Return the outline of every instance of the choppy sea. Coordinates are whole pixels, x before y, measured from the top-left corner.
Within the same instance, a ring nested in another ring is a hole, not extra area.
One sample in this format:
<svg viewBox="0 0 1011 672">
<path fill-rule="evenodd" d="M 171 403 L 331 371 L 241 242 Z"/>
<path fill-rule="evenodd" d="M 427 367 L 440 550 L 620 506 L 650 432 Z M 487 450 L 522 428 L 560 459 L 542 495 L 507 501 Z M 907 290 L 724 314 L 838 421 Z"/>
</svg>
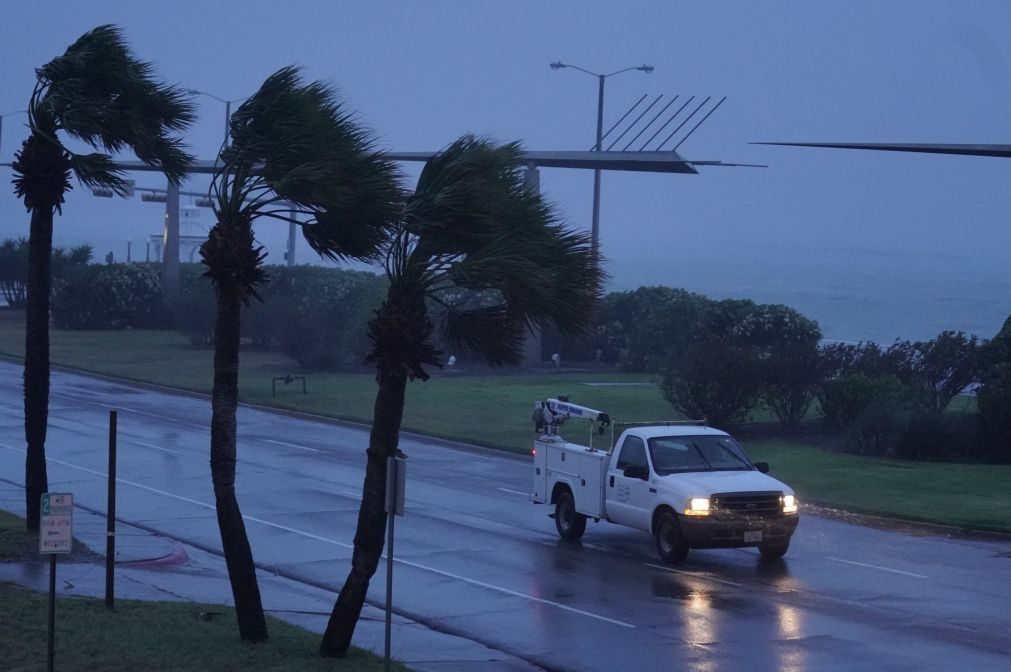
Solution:
<svg viewBox="0 0 1011 672">
<path fill-rule="evenodd" d="M 659 284 L 687 289 L 716 299 L 747 298 L 757 302 L 786 304 L 818 322 L 826 340 L 891 342 L 896 339 L 929 340 L 944 330 L 959 330 L 985 338 L 993 337 L 1011 313 L 1011 265 L 995 255 L 975 257 L 951 254 L 921 254 L 853 249 L 730 248 L 695 250 L 690 254 L 645 257 L 634 261 L 617 259 L 607 265 L 612 278 L 610 289 L 630 289 L 643 285 Z"/>
</svg>

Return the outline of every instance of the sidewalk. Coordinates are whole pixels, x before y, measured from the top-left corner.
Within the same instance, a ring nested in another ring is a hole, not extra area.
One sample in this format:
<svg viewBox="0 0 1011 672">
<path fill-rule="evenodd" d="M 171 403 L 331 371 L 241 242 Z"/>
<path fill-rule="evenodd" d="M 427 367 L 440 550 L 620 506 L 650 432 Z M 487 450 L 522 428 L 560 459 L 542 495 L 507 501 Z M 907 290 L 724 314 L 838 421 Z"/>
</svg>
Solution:
<svg viewBox="0 0 1011 672">
<path fill-rule="evenodd" d="M 115 599 L 186 601 L 231 605 L 231 592 L 223 558 L 120 522 L 116 527 Z M 435 631 L 417 622 L 394 614 L 392 629 L 392 656 L 417 672 L 538 672 L 542 669 L 517 658 L 464 638 Z M 317 633 L 322 633 L 337 594 L 259 570 L 259 584 L 265 610 L 271 615 Z M 57 595 L 105 598 L 105 572 L 103 564 L 57 563 Z M 38 560 L 0 565 L 0 580 L 13 582 L 40 592 L 48 591 L 48 560 L 40 556 Z M 385 638 L 385 611 L 366 604 L 352 640 L 354 645 L 383 655 Z M 106 543 L 106 517 L 74 508 L 74 536 L 96 553 L 104 556 Z M 0 508 L 24 517 L 23 489 L 0 481 Z"/>
</svg>

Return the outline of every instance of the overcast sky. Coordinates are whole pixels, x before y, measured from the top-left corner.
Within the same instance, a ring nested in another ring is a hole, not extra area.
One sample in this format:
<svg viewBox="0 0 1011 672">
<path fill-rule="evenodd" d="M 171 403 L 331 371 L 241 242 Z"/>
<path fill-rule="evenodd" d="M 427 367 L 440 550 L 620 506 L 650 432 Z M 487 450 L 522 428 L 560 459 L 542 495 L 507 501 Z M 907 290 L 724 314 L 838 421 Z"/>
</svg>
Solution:
<svg viewBox="0 0 1011 672">
<path fill-rule="evenodd" d="M 547 64 L 558 59 L 605 73 L 642 62 L 655 66 L 654 73 L 628 72 L 607 82 L 605 128 L 643 93 L 726 95 L 728 100 L 679 150 L 689 159 L 768 163 L 768 169 L 702 168 L 700 176 L 604 173 L 601 216 L 602 242 L 617 288 L 644 281 L 689 287 L 678 273 L 678 259 L 692 257 L 748 258 L 784 251 L 804 258 L 834 250 L 866 250 L 899 257 L 956 258 L 968 265 L 994 264 L 1007 255 L 1011 238 L 1011 160 L 778 148 L 749 145 L 752 140 L 1011 143 L 1011 45 L 1006 38 L 1011 19 L 1011 2 L 974 0 L 698 2 L 558 2 L 543 0 L 413 2 L 267 1 L 219 2 L 180 0 L 172 2 L 4 2 L 0 31 L 0 114 L 25 108 L 34 82 L 33 69 L 56 56 L 83 32 L 102 23 L 120 24 L 138 56 L 154 62 L 161 78 L 228 99 L 252 93 L 269 73 L 291 63 L 302 64 L 307 77 L 330 80 L 387 148 L 405 151 L 439 149 L 467 131 L 522 142 L 529 150 L 589 149 L 594 139 L 597 82 L 574 70 L 551 71 Z M 98 199 L 76 187 L 56 225 L 55 244 L 94 243 L 99 259 L 110 249 L 122 260 L 128 238 L 138 241 L 160 230 L 162 210 L 155 204 Z M 573 225 L 589 227 L 593 176 L 589 171 L 544 169 L 541 185 Z M 200 97 L 200 119 L 187 138 L 200 158 L 212 158 L 222 136 L 224 105 Z M 28 218 L 8 186 L 0 189 L 0 237 L 26 235 Z M 23 114 L 4 118 L 0 161 L 8 161 L 25 135 Z M 258 230 L 276 264 L 282 261 L 284 230 Z M 139 175 L 138 186 L 164 186 L 154 175 Z M 0 179 L 9 186 L 10 169 L 2 168 Z"/>
</svg>

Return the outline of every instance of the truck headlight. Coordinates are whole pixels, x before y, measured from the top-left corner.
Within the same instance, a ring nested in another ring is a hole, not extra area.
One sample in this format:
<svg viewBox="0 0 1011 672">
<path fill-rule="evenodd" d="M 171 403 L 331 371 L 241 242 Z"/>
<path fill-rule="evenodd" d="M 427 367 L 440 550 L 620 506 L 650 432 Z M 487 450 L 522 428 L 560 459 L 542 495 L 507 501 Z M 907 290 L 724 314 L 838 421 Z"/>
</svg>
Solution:
<svg viewBox="0 0 1011 672">
<path fill-rule="evenodd" d="M 784 495 L 781 497 L 782 507 L 782 512 L 785 514 L 794 514 L 798 512 L 799 503 L 797 501 L 795 495 Z"/>
<path fill-rule="evenodd" d="M 685 516 L 707 516 L 710 512 L 710 502 L 708 498 L 691 498 L 685 510 Z"/>
</svg>

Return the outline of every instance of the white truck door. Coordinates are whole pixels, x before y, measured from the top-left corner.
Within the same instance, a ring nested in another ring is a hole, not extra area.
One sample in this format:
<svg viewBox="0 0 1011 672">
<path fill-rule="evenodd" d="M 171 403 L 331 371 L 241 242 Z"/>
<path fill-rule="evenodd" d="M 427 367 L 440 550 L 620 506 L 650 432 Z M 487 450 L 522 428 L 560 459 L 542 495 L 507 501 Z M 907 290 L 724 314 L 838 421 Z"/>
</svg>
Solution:
<svg viewBox="0 0 1011 672">
<path fill-rule="evenodd" d="M 610 521 L 649 531 L 651 507 L 653 496 L 649 489 L 656 488 L 649 482 L 650 472 L 645 443 L 641 438 L 634 436 L 626 436 L 617 454 L 617 459 L 613 461 L 607 475 L 606 494 L 606 508 L 607 516 Z M 636 471 L 645 475 L 647 480 L 631 473 Z M 626 471 L 630 472 L 629 476 L 625 475 Z"/>
</svg>

